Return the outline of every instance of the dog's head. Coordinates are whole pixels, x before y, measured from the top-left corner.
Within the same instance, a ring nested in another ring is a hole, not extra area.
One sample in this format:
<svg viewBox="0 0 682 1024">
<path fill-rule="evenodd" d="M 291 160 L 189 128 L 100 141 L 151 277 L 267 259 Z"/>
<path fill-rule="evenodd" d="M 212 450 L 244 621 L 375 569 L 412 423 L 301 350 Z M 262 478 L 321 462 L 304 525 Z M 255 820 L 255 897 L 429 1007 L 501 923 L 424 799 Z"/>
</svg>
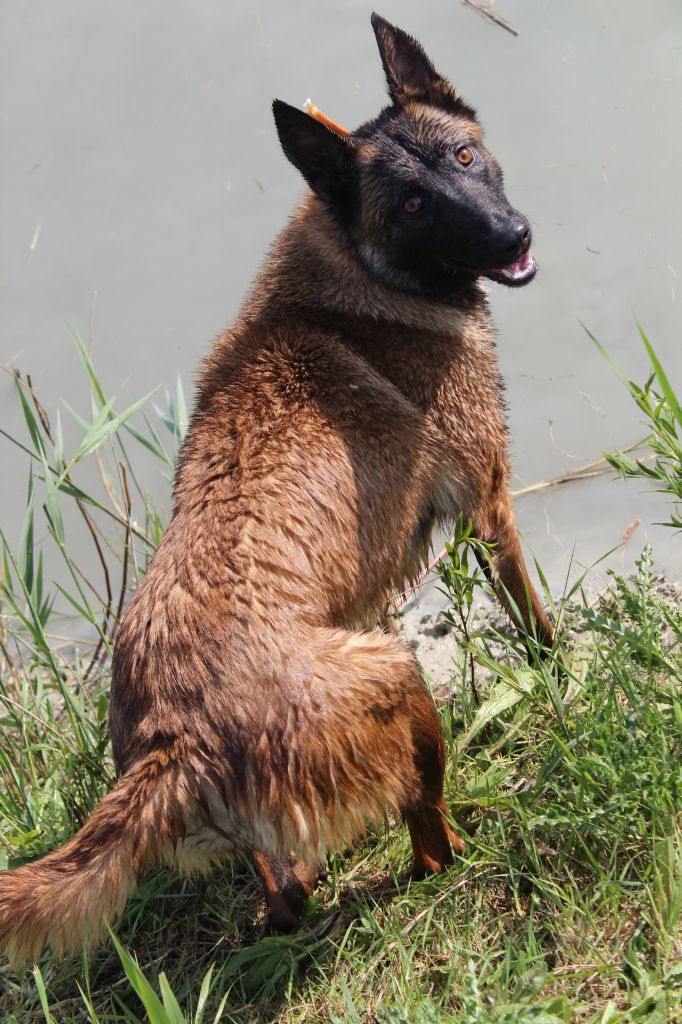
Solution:
<svg viewBox="0 0 682 1024">
<path fill-rule="evenodd" d="M 505 196 L 500 166 L 483 144 L 483 134 L 474 111 L 460 99 L 452 85 L 438 73 L 418 42 L 374 13 L 372 19 L 392 102 L 378 117 L 349 134 L 277 99 L 272 107 L 283 151 L 342 225 L 368 271 L 390 287 L 443 298 L 457 293 L 466 282 L 481 274 L 512 287 L 528 283 L 537 268 L 530 251 L 531 231 L 527 220 L 510 206 Z"/>
</svg>

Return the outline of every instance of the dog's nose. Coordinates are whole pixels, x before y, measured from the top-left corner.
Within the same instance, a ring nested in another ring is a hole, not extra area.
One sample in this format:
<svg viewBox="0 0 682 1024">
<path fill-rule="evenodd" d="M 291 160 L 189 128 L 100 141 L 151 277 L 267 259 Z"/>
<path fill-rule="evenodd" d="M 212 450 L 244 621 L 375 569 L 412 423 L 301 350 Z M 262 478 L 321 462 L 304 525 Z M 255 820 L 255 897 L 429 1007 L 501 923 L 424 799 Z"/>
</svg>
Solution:
<svg viewBox="0 0 682 1024">
<path fill-rule="evenodd" d="M 512 260 L 518 258 L 530 249 L 531 239 L 531 231 L 530 227 L 526 221 L 518 220 L 509 228 L 505 242 L 505 253 Z"/>
</svg>

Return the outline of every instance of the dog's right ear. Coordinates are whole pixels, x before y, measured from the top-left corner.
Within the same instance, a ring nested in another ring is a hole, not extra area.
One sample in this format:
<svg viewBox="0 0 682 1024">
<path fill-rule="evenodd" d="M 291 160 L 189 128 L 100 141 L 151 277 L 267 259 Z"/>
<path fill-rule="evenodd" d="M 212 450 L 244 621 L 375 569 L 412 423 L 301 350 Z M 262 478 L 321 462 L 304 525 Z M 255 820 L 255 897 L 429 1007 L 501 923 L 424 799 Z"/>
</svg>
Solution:
<svg viewBox="0 0 682 1024">
<path fill-rule="evenodd" d="M 349 136 L 342 136 L 305 112 L 280 100 L 273 101 L 273 113 L 278 136 L 283 150 L 288 159 L 300 172 L 309 185 L 319 197 L 333 205 L 339 205 L 347 196 L 350 188 L 355 151 L 355 147 Z"/>
</svg>

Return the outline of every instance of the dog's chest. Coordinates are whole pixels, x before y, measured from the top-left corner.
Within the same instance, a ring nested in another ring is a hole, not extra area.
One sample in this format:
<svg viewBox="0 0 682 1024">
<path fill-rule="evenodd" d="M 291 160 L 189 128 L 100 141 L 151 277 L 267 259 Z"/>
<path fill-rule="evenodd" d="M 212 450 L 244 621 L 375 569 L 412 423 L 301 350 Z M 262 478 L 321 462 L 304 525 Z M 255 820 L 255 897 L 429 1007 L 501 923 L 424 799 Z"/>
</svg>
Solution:
<svg viewBox="0 0 682 1024">
<path fill-rule="evenodd" d="M 428 472 L 425 476 L 421 501 L 420 529 L 426 527 L 430 531 L 435 523 L 445 524 L 454 521 L 459 513 L 471 508 L 473 494 L 479 489 L 469 459 L 457 441 L 457 422 L 449 420 L 445 422 L 437 420 L 430 431 L 432 442 L 432 449 Z"/>
<path fill-rule="evenodd" d="M 491 385 L 490 378 L 475 383 L 459 374 L 455 382 L 448 379 L 423 411 L 428 425 L 429 447 L 428 470 L 424 475 L 418 508 L 419 515 L 411 548 L 428 546 L 431 534 L 436 524 L 447 528 L 461 514 L 474 519 L 492 464 L 500 460 L 498 454 L 504 451 L 507 437 L 503 411 L 498 389 Z"/>
<path fill-rule="evenodd" d="M 409 403 L 421 428 L 415 432 L 418 436 L 403 436 L 401 446 L 414 447 L 408 463 L 421 469 L 401 481 L 401 486 L 412 491 L 409 505 L 414 513 L 406 553 L 424 548 L 435 523 L 452 523 L 460 512 L 473 518 L 489 464 L 507 443 L 499 377 L 490 327 L 484 319 L 469 321 L 459 334 L 425 334 L 394 325 L 388 331 L 361 338 L 361 354 Z M 398 514 L 404 509 L 402 505 L 389 513 Z"/>
</svg>

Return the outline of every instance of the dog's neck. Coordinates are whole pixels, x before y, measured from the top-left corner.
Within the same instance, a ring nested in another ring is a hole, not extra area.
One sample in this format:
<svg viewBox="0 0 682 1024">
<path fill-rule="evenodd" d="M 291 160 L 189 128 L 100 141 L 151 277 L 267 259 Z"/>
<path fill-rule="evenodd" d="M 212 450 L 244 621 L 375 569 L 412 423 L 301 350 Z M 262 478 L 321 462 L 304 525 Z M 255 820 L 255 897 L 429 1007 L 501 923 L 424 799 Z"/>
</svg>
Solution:
<svg viewBox="0 0 682 1024">
<path fill-rule="evenodd" d="M 485 294 L 478 284 L 472 284 L 467 301 L 454 305 L 387 287 L 366 269 L 348 238 L 325 206 L 310 192 L 297 208 L 288 224 L 273 245 L 246 301 L 243 314 L 249 320 L 279 320 L 283 316 L 315 321 L 324 320 L 336 314 L 346 318 L 358 318 L 397 323 L 404 327 L 451 336 L 461 336 L 471 324 L 472 316 L 479 320 L 485 303 Z"/>
</svg>

